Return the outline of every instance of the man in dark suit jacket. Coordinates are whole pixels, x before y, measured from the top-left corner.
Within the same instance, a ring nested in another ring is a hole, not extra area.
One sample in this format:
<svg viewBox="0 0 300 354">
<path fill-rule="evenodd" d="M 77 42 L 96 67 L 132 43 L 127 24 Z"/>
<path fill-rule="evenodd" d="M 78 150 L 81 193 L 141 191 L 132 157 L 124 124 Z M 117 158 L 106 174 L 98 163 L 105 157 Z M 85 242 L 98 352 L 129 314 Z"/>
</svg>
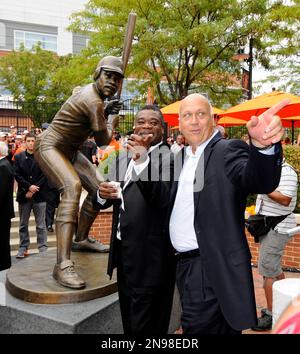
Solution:
<svg viewBox="0 0 300 354">
<path fill-rule="evenodd" d="M 6 157 L 8 153 L 8 145 L 4 142 L 0 142 L 0 229 L 1 233 L 0 240 L 0 271 L 5 269 L 10 268 L 11 264 L 10 247 L 10 235 L 11 219 L 14 218 L 13 193 L 14 176 L 13 169 L 10 163 Z"/>
<path fill-rule="evenodd" d="M 178 181 L 173 183 L 171 192 L 170 235 L 173 246 L 177 251 L 178 260 L 176 277 L 182 305 L 182 325 L 184 334 L 239 334 L 244 329 L 253 326 L 256 322 L 256 311 L 253 282 L 250 262 L 251 256 L 244 231 L 244 211 L 248 193 L 268 193 L 274 190 L 279 182 L 282 156 L 280 142 L 283 131 L 279 117 L 273 116 L 288 102 L 283 102 L 267 111 L 259 117 L 253 117 L 247 126 L 251 141 L 250 146 L 241 141 L 222 139 L 220 133 L 214 129 L 211 105 L 203 95 L 193 94 L 182 100 L 179 115 L 180 129 L 190 146 L 176 156 L 174 168 Z"/>
<path fill-rule="evenodd" d="M 19 232 L 20 236 L 20 243 L 17 258 L 23 258 L 29 254 L 27 252 L 30 242 L 28 226 L 31 210 L 33 210 L 36 224 L 37 241 L 39 252 L 43 252 L 47 250 L 47 235 L 45 218 L 46 206 L 47 180 L 36 161 L 33 154 L 35 142 L 35 134 L 29 133 L 25 136 L 26 150 L 15 156 L 14 166 L 15 178 L 18 184 L 17 200 L 19 204 L 20 222 Z"/>
<path fill-rule="evenodd" d="M 154 106 L 146 106 L 137 113 L 134 133 L 128 142 L 128 149 L 132 154 L 132 159 L 128 159 L 127 153 L 120 155 L 116 162 L 117 168 L 115 176 L 109 179 L 115 181 L 121 181 L 122 193 L 122 199 L 118 193 L 118 188 L 110 182 L 105 182 L 100 185 L 98 200 L 104 209 L 114 204 L 111 242 L 108 269 L 110 277 L 117 266 L 118 291 L 123 325 L 125 334 L 166 334 L 168 330 L 175 282 L 175 262 L 174 253 L 168 236 L 166 220 L 169 200 L 170 174 L 170 161 L 171 155 L 168 146 L 162 143 L 163 125 L 163 117 L 159 109 Z"/>
</svg>

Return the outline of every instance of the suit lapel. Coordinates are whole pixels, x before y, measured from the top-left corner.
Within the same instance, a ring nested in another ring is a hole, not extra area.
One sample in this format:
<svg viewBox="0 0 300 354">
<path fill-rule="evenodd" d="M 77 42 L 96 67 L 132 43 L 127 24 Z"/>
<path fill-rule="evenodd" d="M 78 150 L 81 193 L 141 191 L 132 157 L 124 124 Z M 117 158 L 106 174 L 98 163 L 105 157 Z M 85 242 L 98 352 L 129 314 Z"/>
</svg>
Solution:
<svg viewBox="0 0 300 354">
<path fill-rule="evenodd" d="M 182 149 L 181 150 L 181 151 L 176 154 L 174 158 L 174 173 L 173 182 L 171 187 L 170 196 L 170 204 L 171 208 L 172 208 L 175 202 L 178 186 L 179 177 L 182 170 L 183 165 L 186 154 L 186 148 Z"/>
<path fill-rule="evenodd" d="M 131 158 L 127 152 L 123 152 L 125 153 L 120 154 L 118 160 L 118 175 L 117 180 L 121 182 L 120 183 L 121 188 L 123 188 L 124 184 L 125 181 L 124 181 L 127 169 L 130 162 Z"/>
<path fill-rule="evenodd" d="M 204 182 L 205 178 L 205 173 L 207 169 L 207 165 L 213 151 L 213 149 L 215 145 L 218 141 L 222 139 L 220 132 L 213 137 L 213 138 L 206 147 L 202 155 L 199 160 L 196 170 L 195 174 L 194 189 L 194 204 L 195 216 L 196 214 L 199 203 L 200 195 L 203 188 L 205 188 Z M 195 186 L 197 186 L 197 189 L 195 189 Z"/>
</svg>

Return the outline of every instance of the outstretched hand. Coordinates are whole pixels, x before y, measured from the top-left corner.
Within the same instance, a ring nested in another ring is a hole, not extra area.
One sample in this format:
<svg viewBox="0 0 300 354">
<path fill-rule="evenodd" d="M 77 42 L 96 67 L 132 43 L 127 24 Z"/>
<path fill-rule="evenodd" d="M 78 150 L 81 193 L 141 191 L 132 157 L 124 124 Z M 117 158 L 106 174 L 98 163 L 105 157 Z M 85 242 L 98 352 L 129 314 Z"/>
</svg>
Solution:
<svg viewBox="0 0 300 354">
<path fill-rule="evenodd" d="M 247 123 L 247 127 L 249 135 L 251 139 L 252 144 L 257 147 L 262 148 L 276 143 L 280 141 L 284 133 L 284 129 L 282 125 L 280 117 L 275 114 L 289 104 L 290 100 L 286 99 L 276 104 L 267 110 L 259 116 L 252 116 L 250 121 Z"/>
</svg>

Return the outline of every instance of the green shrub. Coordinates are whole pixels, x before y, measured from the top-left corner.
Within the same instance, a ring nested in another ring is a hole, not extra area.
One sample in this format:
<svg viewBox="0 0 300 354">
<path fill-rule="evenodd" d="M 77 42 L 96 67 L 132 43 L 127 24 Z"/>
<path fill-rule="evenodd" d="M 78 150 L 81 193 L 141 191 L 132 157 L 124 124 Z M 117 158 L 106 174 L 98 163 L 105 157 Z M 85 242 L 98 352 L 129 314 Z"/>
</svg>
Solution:
<svg viewBox="0 0 300 354">
<path fill-rule="evenodd" d="M 297 173 L 299 179 L 300 173 L 300 147 L 297 145 L 286 145 L 283 147 L 284 155 L 285 157 L 287 162 L 295 169 Z M 300 189 L 299 180 L 298 182 L 297 201 L 296 207 L 295 209 L 295 213 L 300 213 Z"/>
</svg>

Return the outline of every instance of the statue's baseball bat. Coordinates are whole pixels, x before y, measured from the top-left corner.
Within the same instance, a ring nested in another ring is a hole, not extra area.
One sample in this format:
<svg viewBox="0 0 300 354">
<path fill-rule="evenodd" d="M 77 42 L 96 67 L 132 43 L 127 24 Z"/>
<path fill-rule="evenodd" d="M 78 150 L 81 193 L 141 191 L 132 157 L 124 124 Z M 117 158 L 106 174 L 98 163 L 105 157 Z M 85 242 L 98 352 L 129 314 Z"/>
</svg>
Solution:
<svg viewBox="0 0 300 354">
<path fill-rule="evenodd" d="M 132 13 L 129 13 L 127 26 L 124 41 L 122 58 L 123 64 L 123 72 L 125 75 L 125 71 L 128 63 L 132 45 L 132 43 L 134 32 L 136 20 L 137 15 L 136 14 L 131 12 Z M 120 98 L 122 87 L 123 80 L 120 85 L 118 90 L 117 97 Z"/>
</svg>

